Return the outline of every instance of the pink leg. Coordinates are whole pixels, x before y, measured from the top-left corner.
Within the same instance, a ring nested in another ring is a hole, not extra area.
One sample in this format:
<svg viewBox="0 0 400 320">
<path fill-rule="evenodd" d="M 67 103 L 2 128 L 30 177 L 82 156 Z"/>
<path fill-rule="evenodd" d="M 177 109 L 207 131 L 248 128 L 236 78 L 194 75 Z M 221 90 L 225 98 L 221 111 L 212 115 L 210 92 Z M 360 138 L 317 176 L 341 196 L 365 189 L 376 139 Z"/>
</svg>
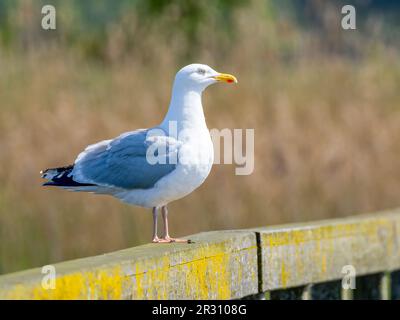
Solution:
<svg viewBox="0 0 400 320">
<path fill-rule="evenodd" d="M 166 205 L 161 208 L 164 225 L 164 233 L 163 238 L 159 239 L 162 240 L 159 242 L 169 243 L 173 242 L 186 243 L 190 243 L 193 241 L 186 239 L 171 238 L 169 235 L 168 220 L 168 210 Z"/>
<path fill-rule="evenodd" d="M 154 206 L 152 210 L 153 216 L 153 237 L 152 242 L 154 243 L 158 243 L 160 240 L 157 235 L 157 208 L 155 207 Z"/>
</svg>

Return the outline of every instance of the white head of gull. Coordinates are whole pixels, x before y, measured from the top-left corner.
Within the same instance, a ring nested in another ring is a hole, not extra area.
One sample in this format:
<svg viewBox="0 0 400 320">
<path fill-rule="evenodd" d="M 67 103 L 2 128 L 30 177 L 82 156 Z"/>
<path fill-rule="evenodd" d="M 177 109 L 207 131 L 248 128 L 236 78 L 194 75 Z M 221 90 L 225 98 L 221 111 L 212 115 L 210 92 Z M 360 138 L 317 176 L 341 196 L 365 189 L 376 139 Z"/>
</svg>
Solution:
<svg viewBox="0 0 400 320">
<path fill-rule="evenodd" d="M 202 184 L 209 174 L 213 163 L 213 147 L 210 135 L 206 125 L 201 99 L 202 93 L 209 85 L 219 82 L 236 83 L 236 78 L 231 75 L 217 72 L 207 65 L 199 64 L 191 64 L 181 69 L 176 75 L 172 91 L 172 95 L 168 111 L 162 123 L 155 127 L 127 132 L 111 140 L 106 140 L 90 145 L 78 155 L 73 165 L 48 169 L 41 172 L 43 178 L 49 180 L 43 185 L 60 187 L 69 190 L 111 195 L 126 203 L 153 209 L 153 242 L 158 243 L 181 242 L 191 242 L 187 239 L 176 239 L 170 237 L 168 227 L 168 215 L 167 204 L 183 197 L 192 192 Z M 164 226 L 164 231 L 162 236 L 158 238 L 157 229 L 158 210 L 161 210 Z"/>
</svg>

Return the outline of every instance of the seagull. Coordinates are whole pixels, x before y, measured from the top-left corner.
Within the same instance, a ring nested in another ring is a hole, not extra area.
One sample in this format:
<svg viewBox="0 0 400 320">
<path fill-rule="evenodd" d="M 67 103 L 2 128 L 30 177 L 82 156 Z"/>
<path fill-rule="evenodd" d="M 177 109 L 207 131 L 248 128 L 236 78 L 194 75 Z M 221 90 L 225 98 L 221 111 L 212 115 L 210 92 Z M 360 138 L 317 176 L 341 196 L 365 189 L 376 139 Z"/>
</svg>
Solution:
<svg viewBox="0 0 400 320">
<path fill-rule="evenodd" d="M 147 208 L 152 208 L 153 220 L 153 243 L 192 242 L 188 240 L 169 237 L 167 204 L 189 194 L 201 185 L 210 173 L 214 158 L 213 144 L 206 123 L 202 105 L 202 92 L 209 86 L 217 82 L 237 83 L 236 77 L 232 75 L 218 72 L 206 65 L 200 64 L 190 64 L 177 72 L 174 82 L 168 111 L 163 120 L 158 126 L 147 129 L 140 129 L 124 133 L 114 139 L 101 141 L 88 146 L 77 157 L 73 164 L 68 166 L 47 169 L 40 172 L 43 178 L 48 180 L 42 185 L 59 187 L 72 191 L 79 191 L 111 195 L 126 203 Z M 162 236 L 158 238 L 157 227 L 157 217 L 160 210 L 162 215 L 164 227 Z"/>
</svg>

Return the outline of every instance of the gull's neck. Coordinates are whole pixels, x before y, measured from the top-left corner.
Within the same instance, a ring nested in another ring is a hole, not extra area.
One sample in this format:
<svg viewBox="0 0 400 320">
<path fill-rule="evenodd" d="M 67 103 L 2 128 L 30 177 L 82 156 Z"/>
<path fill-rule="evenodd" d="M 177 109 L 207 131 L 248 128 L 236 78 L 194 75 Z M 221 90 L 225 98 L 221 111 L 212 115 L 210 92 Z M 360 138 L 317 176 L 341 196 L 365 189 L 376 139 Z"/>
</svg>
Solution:
<svg viewBox="0 0 400 320">
<path fill-rule="evenodd" d="M 202 96 L 202 90 L 190 89 L 176 82 L 175 82 L 173 87 L 171 100 L 168 111 L 160 126 L 164 130 L 168 131 L 169 125 L 171 121 L 175 122 L 179 133 L 183 129 L 207 129 L 201 100 Z"/>
</svg>

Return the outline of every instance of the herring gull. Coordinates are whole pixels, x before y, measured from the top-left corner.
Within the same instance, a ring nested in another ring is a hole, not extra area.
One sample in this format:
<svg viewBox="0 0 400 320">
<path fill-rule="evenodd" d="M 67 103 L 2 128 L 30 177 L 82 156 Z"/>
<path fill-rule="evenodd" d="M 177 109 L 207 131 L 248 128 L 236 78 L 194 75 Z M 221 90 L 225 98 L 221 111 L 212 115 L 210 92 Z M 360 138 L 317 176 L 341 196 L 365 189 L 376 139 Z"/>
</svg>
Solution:
<svg viewBox="0 0 400 320">
<path fill-rule="evenodd" d="M 111 195 L 126 203 L 153 209 L 153 235 L 152 242 L 157 243 L 184 242 L 190 242 L 190 240 L 173 238 L 169 236 L 167 204 L 188 195 L 202 184 L 209 174 L 212 166 L 214 153 L 212 141 L 206 124 L 201 99 L 203 90 L 210 85 L 218 82 L 237 83 L 236 78 L 232 75 L 217 72 L 207 65 L 197 64 L 191 64 L 181 69 L 176 75 L 173 86 L 171 99 L 168 111 L 160 125 L 147 129 L 141 129 L 125 133 L 111 140 L 106 140 L 90 145 L 80 153 L 72 165 L 48 169 L 41 171 L 42 177 L 49 180 L 42 185 L 59 187 L 69 190 Z M 160 208 L 164 224 L 163 236 L 157 237 L 157 217 Z"/>
</svg>

